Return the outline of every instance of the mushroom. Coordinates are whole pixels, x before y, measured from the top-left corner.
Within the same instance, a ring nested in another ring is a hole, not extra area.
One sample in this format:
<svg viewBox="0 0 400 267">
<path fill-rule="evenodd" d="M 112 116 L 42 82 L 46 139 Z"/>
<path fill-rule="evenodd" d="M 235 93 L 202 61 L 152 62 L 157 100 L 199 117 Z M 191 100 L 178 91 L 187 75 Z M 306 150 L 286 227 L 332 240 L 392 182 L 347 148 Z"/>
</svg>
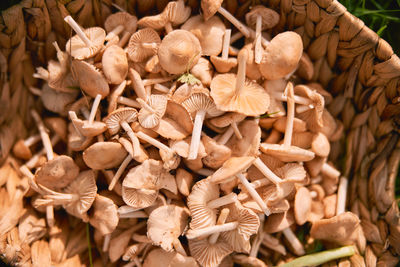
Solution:
<svg viewBox="0 0 400 267">
<path fill-rule="evenodd" d="M 213 73 L 213 68 L 210 62 L 206 58 L 202 57 L 200 57 L 197 63 L 192 67 L 190 71 L 193 76 L 198 77 L 203 86 L 208 86 L 211 84 Z"/>
<path fill-rule="evenodd" d="M 126 150 L 123 147 L 120 143 L 114 142 L 96 142 L 85 150 L 83 153 L 83 159 L 86 165 L 92 169 L 95 170 L 109 169 L 118 166 L 123 161 L 127 154 Z"/>
<path fill-rule="evenodd" d="M 262 53 L 261 38 L 262 38 L 261 34 L 262 30 L 266 30 L 272 28 L 278 24 L 279 20 L 279 14 L 273 10 L 260 5 L 256 5 L 258 6 L 253 6 L 251 10 L 247 13 L 245 17 L 246 19 L 246 23 L 251 27 L 255 28 L 255 53 L 254 60 L 256 64 L 260 64 L 262 57 Z"/>
<path fill-rule="evenodd" d="M 210 123 L 217 127 L 221 128 L 226 127 L 230 125 L 233 129 L 235 134 L 238 139 L 242 139 L 242 136 L 236 124 L 245 119 L 246 116 L 242 114 L 233 112 L 227 112 L 221 116 L 214 118 L 210 120 Z"/>
<path fill-rule="evenodd" d="M 60 140 L 66 141 L 67 139 L 67 125 L 66 120 L 60 117 L 48 117 L 44 119 L 44 121 L 45 125 L 58 136 L 62 139 Z"/>
<path fill-rule="evenodd" d="M 80 25 L 77 24 L 74 19 L 70 16 L 66 16 L 63 20 L 71 26 L 77 34 L 67 41 L 66 46 L 66 51 L 73 57 L 80 60 L 89 58 L 95 55 L 103 48 L 106 34 L 102 28 L 98 27 L 88 28 L 83 31 Z"/>
<path fill-rule="evenodd" d="M 41 136 L 38 134 L 31 136 L 26 139 L 25 140 L 21 139 L 16 142 L 13 147 L 13 152 L 15 156 L 19 158 L 25 160 L 30 160 L 28 159 L 32 158 L 32 152 L 29 147 L 32 146 L 41 140 Z"/>
<path fill-rule="evenodd" d="M 206 115 L 213 117 L 220 115 L 222 113 L 216 107 L 214 103 L 211 98 L 207 95 L 203 93 L 195 93 L 191 95 L 181 103 L 191 114 L 195 113 L 194 125 L 192 133 L 192 136 L 188 158 L 189 160 L 193 160 L 197 158 L 197 155 L 199 147 L 200 141 L 203 122 Z"/>
<path fill-rule="evenodd" d="M 127 75 L 128 71 L 128 62 L 126 54 L 122 48 L 116 45 L 112 45 L 107 47 L 102 57 L 102 68 L 105 77 L 110 84 L 121 84 L 125 79 Z"/>
<path fill-rule="evenodd" d="M 202 138 L 202 142 L 204 146 L 207 156 L 203 157 L 202 160 L 205 165 L 211 168 L 217 168 L 221 167 L 223 163 L 231 157 L 231 149 L 224 145 L 221 145 L 211 138 L 203 134 Z"/>
<path fill-rule="evenodd" d="M 153 244 L 161 246 L 166 251 L 170 252 L 174 249 L 179 253 L 186 256 L 186 253 L 178 238 L 183 232 L 187 226 L 189 213 L 187 209 L 174 205 L 167 205 L 159 207 L 152 211 L 149 217 L 147 224 L 147 233 L 148 237 L 152 240 Z"/>
<path fill-rule="evenodd" d="M 275 36 L 268 45 L 265 49 L 263 54 L 262 59 L 259 65 L 259 69 L 264 78 L 268 80 L 275 80 L 280 79 L 291 73 L 296 69 L 302 55 L 303 49 L 303 45 L 301 37 L 296 32 L 286 31 Z"/>
<path fill-rule="evenodd" d="M 131 36 L 127 50 L 127 53 L 130 59 L 134 62 L 142 62 L 152 56 L 156 54 L 161 41 L 160 37 L 156 31 L 150 28 L 145 28 L 136 32 Z"/>
<path fill-rule="evenodd" d="M 310 192 L 306 187 L 300 187 L 297 191 L 295 196 L 294 205 L 294 213 L 297 225 L 302 225 L 307 221 L 309 213 L 310 213 L 311 209 L 311 204 L 312 200 Z"/>
<path fill-rule="evenodd" d="M 181 27 L 182 30 L 186 30 L 192 33 L 199 39 L 202 49 L 202 55 L 209 56 L 215 56 L 221 53 L 222 48 L 223 36 L 225 32 L 225 26 L 219 17 L 215 16 L 205 21 L 201 15 L 190 17 Z"/>
<path fill-rule="evenodd" d="M 337 215 L 339 215 L 345 212 L 346 203 L 347 189 L 348 185 L 348 181 L 347 177 L 343 176 L 342 176 L 339 181 L 338 191 L 337 195 L 336 214 Z"/>
<path fill-rule="evenodd" d="M 105 123 L 98 121 L 94 121 L 91 123 L 87 120 L 83 120 L 79 119 L 74 111 L 69 111 L 69 115 L 74 126 L 78 133 L 86 137 L 92 137 L 97 136 L 101 134 L 108 129 Z"/>
<path fill-rule="evenodd" d="M 137 27 L 137 17 L 133 16 L 126 12 L 117 12 L 108 16 L 104 23 L 104 27 L 108 33 L 105 38 L 105 41 L 109 41 L 116 37 L 125 30 L 127 32 L 135 32 Z"/>
<path fill-rule="evenodd" d="M 233 111 L 244 114 L 248 116 L 258 116 L 267 112 L 269 105 L 269 96 L 261 86 L 256 83 L 246 79 L 246 66 L 247 54 L 244 50 L 240 50 L 238 57 L 238 71 L 237 76 L 233 74 L 220 74 L 215 76 L 212 81 L 210 86 L 211 90 L 211 95 L 218 109 L 225 111 Z"/>
<path fill-rule="evenodd" d="M 196 64 L 200 57 L 201 53 L 201 46 L 199 40 L 190 32 L 183 30 L 174 30 L 164 37 L 159 47 L 158 52 L 159 60 L 161 65 L 164 70 L 171 74 L 181 74 L 191 67 Z"/>
<path fill-rule="evenodd" d="M 229 58 L 228 55 L 229 49 L 229 45 L 231 33 L 231 29 L 226 29 L 224 35 L 222 50 L 222 53 L 221 57 L 219 57 L 215 55 L 210 55 L 210 59 L 214 66 L 216 70 L 220 73 L 224 73 L 228 72 L 233 68 L 237 66 L 237 59 L 233 57 Z"/>
<path fill-rule="evenodd" d="M 153 128 L 159 125 L 161 119 L 164 115 L 166 111 L 168 99 L 163 95 L 156 95 L 152 94 L 148 99 L 148 103 L 141 99 L 142 98 L 137 98 L 137 100 L 142 107 L 138 114 L 138 120 L 141 126 L 145 128 Z"/>
</svg>

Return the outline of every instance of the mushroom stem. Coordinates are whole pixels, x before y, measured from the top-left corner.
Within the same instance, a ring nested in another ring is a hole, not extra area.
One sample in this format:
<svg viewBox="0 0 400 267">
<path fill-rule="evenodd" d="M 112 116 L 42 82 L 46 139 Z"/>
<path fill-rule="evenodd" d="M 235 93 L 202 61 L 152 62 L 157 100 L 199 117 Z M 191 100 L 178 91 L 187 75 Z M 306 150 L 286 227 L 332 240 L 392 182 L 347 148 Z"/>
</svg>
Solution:
<svg viewBox="0 0 400 267">
<path fill-rule="evenodd" d="M 241 90 L 243 90 L 245 82 L 246 76 L 246 69 L 247 53 L 243 52 L 242 52 L 238 54 L 238 70 L 236 80 L 235 95 L 240 95 Z"/>
<path fill-rule="evenodd" d="M 138 98 L 137 97 L 137 102 L 139 103 L 141 107 L 148 111 L 152 113 L 156 113 L 156 111 L 142 99 Z"/>
<path fill-rule="evenodd" d="M 173 242 L 173 247 L 175 248 L 176 252 L 184 256 L 187 256 L 187 254 L 185 250 L 179 240 L 180 239 L 174 239 Z"/>
<path fill-rule="evenodd" d="M 225 222 L 229 214 L 230 210 L 227 208 L 223 208 L 225 209 L 222 209 L 216 223 L 218 225 L 223 225 Z M 208 240 L 209 242 L 209 244 L 215 244 L 217 241 L 220 234 L 221 233 L 215 233 L 211 235 Z"/>
<path fill-rule="evenodd" d="M 44 148 L 37 153 L 33 155 L 31 159 L 24 164 L 28 169 L 30 169 L 34 168 L 39 160 L 40 156 L 44 155 L 46 152 Z M 51 138 L 51 142 L 52 146 L 56 145 L 61 139 L 58 135 L 56 135 Z"/>
<path fill-rule="evenodd" d="M 167 22 L 165 25 L 165 29 L 167 34 L 173 31 L 173 29 L 171 23 L 172 22 Z"/>
<path fill-rule="evenodd" d="M 232 192 L 232 193 L 229 194 L 216 199 L 212 200 L 207 203 L 207 206 L 212 209 L 216 209 L 216 208 L 230 204 L 235 202 L 236 200 L 237 202 L 237 194 Z"/>
<path fill-rule="evenodd" d="M 234 131 L 233 127 L 229 127 L 219 138 L 217 142 L 218 144 L 223 145 L 227 143 L 234 133 Z"/>
<path fill-rule="evenodd" d="M 119 217 L 122 218 L 148 218 L 148 216 L 144 211 L 140 210 L 131 212 L 123 213 L 119 213 Z"/>
<path fill-rule="evenodd" d="M 300 256 L 305 254 L 305 251 L 303 246 L 299 240 L 293 232 L 290 227 L 283 229 L 282 232 L 293 248 L 296 255 Z"/>
<path fill-rule="evenodd" d="M 146 92 L 145 86 L 142 79 L 141 78 L 140 74 L 135 70 L 132 68 L 130 68 L 129 73 L 129 78 L 130 78 L 132 82 L 132 86 L 136 94 L 139 98 L 141 98 L 146 101 L 148 96 Z"/>
<path fill-rule="evenodd" d="M 341 214 L 345 212 L 346 200 L 347 191 L 348 185 L 348 181 L 347 177 L 342 176 L 340 179 L 339 183 L 337 199 L 336 214 L 337 215 Z"/>
<path fill-rule="evenodd" d="M 65 22 L 69 24 L 72 29 L 74 29 L 74 30 L 82 41 L 86 44 L 87 47 L 89 47 L 93 46 L 92 42 L 86 35 L 81 28 L 77 23 L 72 17 L 68 15 L 64 18 Z"/>
<path fill-rule="evenodd" d="M 211 234 L 224 232 L 229 231 L 231 231 L 237 228 L 239 224 L 236 220 L 235 222 L 231 222 L 220 225 L 209 226 L 209 227 L 198 229 L 191 229 L 187 231 L 186 236 L 189 240 L 190 239 L 205 237 L 210 236 Z"/>
<path fill-rule="evenodd" d="M 193 130 L 192 132 L 192 136 L 189 150 L 189 154 L 187 159 L 192 160 L 196 159 L 197 157 L 199 147 L 200 143 L 201 134 L 203 122 L 206 114 L 206 110 L 201 109 L 196 112 Z"/>
<path fill-rule="evenodd" d="M 74 121 L 74 120 L 78 119 L 78 118 L 75 112 L 73 111 L 69 111 L 69 113 L 68 113 L 72 123 L 74 127 L 76 132 L 78 133 L 82 140 L 83 139 L 85 138 L 79 130 L 79 129 L 76 125 Z"/>
<path fill-rule="evenodd" d="M 123 25 L 119 25 L 116 27 L 106 35 L 105 40 L 108 41 L 119 35 L 124 29 L 124 26 Z"/>
<path fill-rule="evenodd" d="M 54 155 L 50 139 L 49 135 L 48 135 L 45 127 L 40 117 L 36 111 L 35 110 L 31 110 L 31 114 L 36 122 L 38 127 L 43 144 L 44 147 L 47 155 L 47 159 L 51 161 L 54 157 Z"/>
<path fill-rule="evenodd" d="M 226 29 L 225 32 L 223 41 L 222 58 L 223 59 L 228 59 L 229 51 L 230 41 L 231 33 L 231 29 Z"/>
<path fill-rule="evenodd" d="M 243 174 L 239 173 L 240 174 L 236 174 L 236 176 L 246 188 L 250 196 L 254 199 L 266 216 L 270 216 L 270 212 L 268 208 L 258 193 L 251 185 Z"/>
<path fill-rule="evenodd" d="M 109 245 L 111 238 L 111 233 L 104 235 L 104 238 L 102 250 L 103 252 L 107 252 L 109 247 Z"/>
<path fill-rule="evenodd" d="M 263 240 L 266 233 L 264 231 L 263 227 L 259 227 L 258 232 L 252 243 L 251 248 L 249 255 L 251 257 L 257 257 L 258 252 Z M 259 214 L 260 224 L 261 225 L 265 224 L 264 223 L 265 217 L 263 214 Z"/>
<path fill-rule="evenodd" d="M 115 186 L 117 182 L 128 165 L 131 162 L 132 158 L 132 157 L 129 153 L 128 155 L 124 160 L 119 167 L 117 171 L 113 177 L 109 185 L 108 190 L 111 191 L 112 191 Z"/>
<path fill-rule="evenodd" d="M 249 28 L 247 27 L 243 24 L 228 11 L 225 8 L 221 7 L 218 10 L 218 12 L 234 25 L 246 38 L 249 38 L 251 34 Z"/>
<path fill-rule="evenodd" d="M 293 131 L 294 115 L 295 109 L 295 105 L 293 97 L 294 93 L 293 92 L 293 84 L 289 82 L 285 90 L 285 92 L 287 96 L 287 113 L 286 126 L 284 138 L 283 146 L 286 147 L 292 146 L 291 145 Z"/>
<path fill-rule="evenodd" d="M 98 94 L 97 94 L 94 100 L 90 113 L 88 122 L 90 123 L 88 124 L 92 124 L 94 120 L 95 116 L 97 112 L 98 107 L 102 97 L 102 95 Z"/>
<path fill-rule="evenodd" d="M 249 184 L 255 189 L 259 188 L 266 185 L 270 184 L 270 180 L 266 178 L 262 178 L 252 182 L 252 183 Z M 239 193 L 238 198 L 239 201 L 243 201 L 249 197 L 249 194 L 247 192 L 243 191 L 244 192 Z"/>
<path fill-rule="evenodd" d="M 309 105 L 298 105 L 296 108 L 296 112 L 299 113 L 303 113 L 309 110 L 314 108 L 315 107 L 311 104 Z"/>
<path fill-rule="evenodd" d="M 255 42 L 255 50 L 254 59 L 256 64 L 260 64 L 262 58 L 262 54 L 261 37 L 262 23 L 262 19 L 261 15 L 257 15 L 256 25 Z"/>
<path fill-rule="evenodd" d="M 230 126 L 232 127 L 230 128 L 233 128 L 235 136 L 239 139 L 242 139 L 243 137 L 239 129 L 238 128 L 238 127 L 236 122 L 232 122 Z"/>
<path fill-rule="evenodd" d="M 125 97 L 121 96 L 120 95 L 117 99 L 118 104 L 119 103 L 130 107 L 139 108 L 141 107 L 139 103 L 135 100 Z"/>
<path fill-rule="evenodd" d="M 235 33 L 231 36 L 230 40 L 230 44 L 232 44 L 243 37 L 244 36 L 240 31 Z"/>
<path fill-rule="evenodd" d="M 29 147 L 41 140 L 41 138 L 40 134 L 36 134 L 36 135 L 31 136 L 26 139 L 23 141 L 25 146 Z"/>
<path fill-rule="evenodd" d="M 175 154 L 175 152 L 170 148 L 164 144 L 157 140 L 144 133 L 140 131 L 138 131 L 137 133 L 136 131 L 136 136 L 141 139 L 147 142 L 161 150 L 163 150 L 168 153 Z"/>
<path fill-rule="evenodd" d="M 122 128 L 126 131 L 132 142 L 134 151 L 133 150 L 134 155 L 133 155 L 135 158 L 140 156 L 140 143 L 137 137 L 130 126 L 126 121 L 122 121 L 121 124 Z"/>
<path fill-rule="evenodd" d="M 321 173 L 326 176 L 330 178 L 335 179 L 339 177 L 340 176 L 340 172 L 333 167 L 329 164 L 328 163 L 324 163 L 321 169 Z"/>
<path fill-rule="evenodd" d="M 49 226 L 50 227 L 54 226 L 54 221 L 55 223 L 54 216 L 54 209 L 53 205 L 50 205 L 46 206 L 46 219 L 47 223 Z"/>
<path fill-rule="evenodd" d="M 161 78 L 144 79 L 142 81 L 144 86 L 153 85 L 159 83 L 163 83 L 168 82 L 176 78 L 177 76 L 175 75 L 170 76 Z"/>
<path fill-rule="evenodd" d="M 35 87 L 31 87 L 30 85 L 29 90 L 32 94 L 33 94 L 37 96 L 41 96 L 42 92 L 42 90 L 38 88 Z M 43 79 L 43 76 L 40 76 L 40 77 L 36 75 L 36 77 L 35 77 L 35 73 L 34 76 L 35 78 L 38 78 Z"/>
<path fill-rule="evenodd" d="M 118 43 L 118 46 L 123 47 L 125 46 L 132 34 L 133 33 L 128 32 L 130 31 L 125 31 L 122 36 Z"/>
<path fill-rule="evenodd" d="M 307 106 L 312 104 L 312 102 L 310 99 L 303 97 L 295 95 L 292 97 L 294 98 L 294 102 L 297 104 L 303 105 L 307 105 Z M 273 95 L 271 96 L 277 100 L 282 101 L 287 101 L 287 96 L 280 92 L 274 91 L 269 94 Z"/>
<path fill-rule="evenodd" d="M 279 177 L 274 173 L 263 163 L 259 157 L 257 157 L 253 164 L 260 172 L 272 182 L 275 184 L 278 184 L 283 180 Z"/>
<path fill-rule="evenodd" d="M 170 92 L 170 88 L 167 87 L 161 84 L 158 83 L 154 85 L 154 89 L 155 89 L 163 93 L 169 94 L 168 93 Z"/>
</svg>

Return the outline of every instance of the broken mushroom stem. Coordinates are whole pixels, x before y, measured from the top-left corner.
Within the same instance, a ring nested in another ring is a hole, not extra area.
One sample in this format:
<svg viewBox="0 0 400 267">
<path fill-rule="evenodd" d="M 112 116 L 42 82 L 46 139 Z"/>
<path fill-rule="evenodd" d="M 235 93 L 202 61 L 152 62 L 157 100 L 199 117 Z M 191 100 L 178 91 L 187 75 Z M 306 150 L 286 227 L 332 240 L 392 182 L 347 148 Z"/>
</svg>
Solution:
<svg viewBox="0 0 400 267">
<path fill-rule="evenodd" d="M 230 210 L 227 208 L 223 208 L 225 209 L 222 209 L 219 216 L 217 220 L 217 225 L 223 225 L 225 222 L 229 214 Z M 208 239 L 208 242 L 211 244 L 215 244 L 217 241 L 220 234 L 221 233 L 215 233 L 211 235 L 210 235 Z"/>
<path fill-rule="evenodd" d="M 39 115 L 35 110 L 31 110 L 31 114 L 35 121 L 39 130 L 42 141 L 47 155 L 47 159 L 50 160 L 54 159 L 54 155 L 52 146 L 50 138 L 42 121 Z"/>
<path fill-rule="evenodd" d="M 141 108 L 141 106 L 138 102 L 138 101 L 122 96 L 119 96 L 117 99 L 117 103 L 122 104 L 129 107 L 137 108 Z M 139 99 L 138 97 L 137 99 Z"/>
<path fill-rule="evenodd" d="M 270 211 L 258 193 L 252 185 L 251 185 L 243 174 L 239 173 L 240 174 L 236 174 L 236 176 L 247 190 L 250 196 L 253 198 L 264 213 L 267 217 L 268 216 L 272 213 Z"/>
<path fill-rule="evenodd" d="M 296 255 L 300 256 L 305 254 L 305 251 L 303 246 L 300 241 L 293 232 L 290 227 L 283 229 L 282 232 L 283 234 L 293 248 Z"/>
<path fill-rule="evenodd" d="M 190 145 L 188 158 L 189 160 L 193 160 L 197 158 L 198 150 L 200 144 L 200 140 L 203 123 L 204 119 L 205 119 L 206 111 L 205 109 L 201 109 L 196 112 L 194 123 L 194 124 L 191 141 Z"/>
<path fill-rule="evenodd" d="M 187 231 L 186 236 L 189 239 L 200 238 L 209 236 L 216 233 L 220 233 L 235 230 L 239 225 L 239 221 L 234 221 L 236 222 L 223 223 L 225 224 L 211 226 L 199 229 L 191 229 Z"/>
<path fill-rule="evenodd" d="M 131 155 L 129 153 L 128 155 L 124 160 L 119 167 L 117 171 L 112 178 L 112 179 L 109 185 L 108 190 L 111 191 L 113 190 L 116 184 L 123 173 L 128 165 L 131 161 L 133 159 Z"/>
<path fill-rule="evenodd" d="M 236 200 L 237 202 L 237 194 L 232 192 L 232 193 L 229 194 L 216 199 L 212 200 L 207 203 L 207 206 L 212 209 L 218 208 L 235 202 Z"/>
<path fill-rule="evenodd" d="M 338 192 L 337 197 L 336 216 L 345 212 L 346 202 L 346 198 L 348 185 L 348 181 L 347 177 L 342 176 L 339 181 Z"/>
<path fill-rule="evenodd" d="M 98 94 L 97 94 L 94 100 L 90 113 L 89 118 L 88 120 L 89 124 L 93 124 L 98 108 L 102 97 L 102 95 Z"/>
<path fill-rule="evenodd" d="M 64 21 L 69 24 L 71 28 L 75 31 L 81 40 L 85 43 L 87 47 L 89 47 L 93 46 L 93 44 L 92 42 L 86 35 L 83 31 L 80 25 L 69 15 L 64 18 Z"/>
</svg>

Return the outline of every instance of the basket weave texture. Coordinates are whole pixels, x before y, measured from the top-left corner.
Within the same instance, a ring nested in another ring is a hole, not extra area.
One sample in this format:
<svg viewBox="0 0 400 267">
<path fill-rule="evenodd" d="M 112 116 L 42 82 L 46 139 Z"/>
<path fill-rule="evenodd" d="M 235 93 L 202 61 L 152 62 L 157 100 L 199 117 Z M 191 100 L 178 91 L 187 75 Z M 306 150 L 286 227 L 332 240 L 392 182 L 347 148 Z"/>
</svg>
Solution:
<svg viewBox="0 0 400 267">
<path fill-rule="evenodd" d="M 400 157 L 400 61 L 389 44 L 347 11 L 339 2 L 330 0 L 226 0 L 224 6 L 242 20 L 250 5 L 263 4 L 278 11 L 282 15 L 279 23 L 271 33 L 276 34 L 285 30 L 293 30 L 302 36 L 304 47 L 314 65 L 314 74 L 311 81 L 317 81 L 333 94 L 334 99 L 328 108 L 332 115 L 343 125 L 345 134 L 343 138 L 333 144 L 330 158 L 341 170 L 343 174 L 351 179 L 348 195 L 347 209 L 359 215 L 368 241 L 367 251 L 372 249 L 378 263 L 400 255 L 400 216 L 394 192 Z M 55 57 L 55 50 L 51 43 L 55 41 L 63 48 L 73 32 L 62 18 L 71 14 L 82 27 L 99 25 L 103 26 L 108 15 L 116 11 L 113 3 L 139 17 L 161 12 L 168 1 L 142 0 L 23 0 L 20 4 L 13 6 L 1 13 L 0 21 L 0 164 L 6 160 L 12 145 L 17 139 L 26 137 L 33 127 L 29 113 L 30 108 L 38 105 L 27 88 L 38 85 L 38 81 L 32 76 L 37 66 L 46 66 L 47 61 Z M 198 13 L 200 1 L 187 0 L 194 13 Z M 377 232 L 380 238 L 374 238 Z"/>
</svg>

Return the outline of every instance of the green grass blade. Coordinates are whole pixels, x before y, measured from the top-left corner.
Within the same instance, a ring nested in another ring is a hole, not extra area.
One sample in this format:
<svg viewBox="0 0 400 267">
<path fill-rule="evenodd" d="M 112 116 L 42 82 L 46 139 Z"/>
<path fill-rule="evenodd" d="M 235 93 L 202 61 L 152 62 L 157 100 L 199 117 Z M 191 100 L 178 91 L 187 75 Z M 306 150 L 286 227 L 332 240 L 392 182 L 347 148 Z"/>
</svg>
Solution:
<svg viewBox="0 0 400 267">
<path fill-rule="evenodd" d="M 94 267 L 93 266 L 92 251 L 90 238 L 90 234 L 89 223 L 86 223 L 86 234 L 88 246 L 88 250 L 89 258 L 90 267 Z"/>
</svg>

